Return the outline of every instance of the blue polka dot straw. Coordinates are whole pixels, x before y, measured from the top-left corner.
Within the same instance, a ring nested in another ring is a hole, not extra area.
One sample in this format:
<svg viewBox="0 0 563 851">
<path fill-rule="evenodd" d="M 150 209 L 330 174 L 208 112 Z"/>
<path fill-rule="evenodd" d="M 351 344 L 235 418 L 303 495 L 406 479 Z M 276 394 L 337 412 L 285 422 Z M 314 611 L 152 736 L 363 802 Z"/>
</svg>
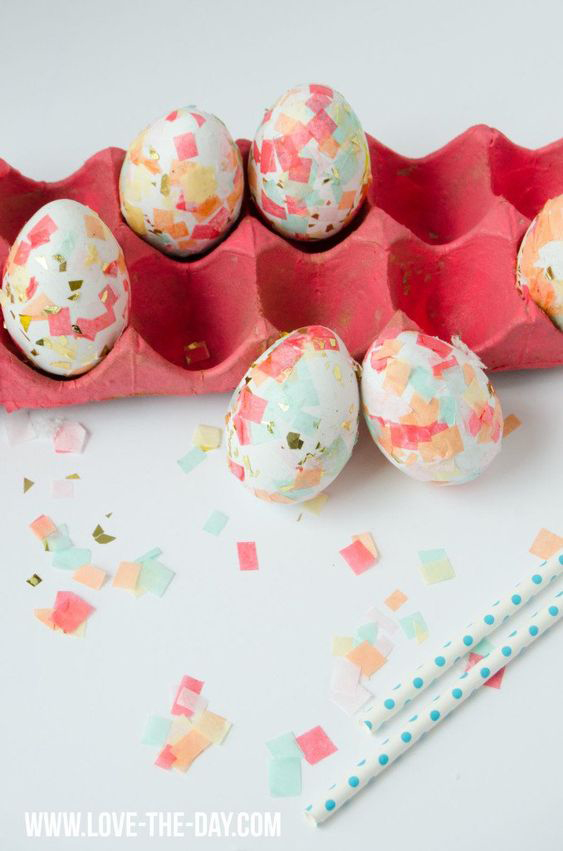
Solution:
<svg viewBox="0 0 563 851">
<path fill-rule="evenodd" d="M 314 825 L 320 824 L 336 812 L 349 800 L 361 791 L 375 778 L 384 771 L 426 734 L 437 727 L 444 719 L 503 667 L 511 663 L 518 654 L 535 641 L 563 617 L 563 591 L 559 591 L 549 605 L 532 615 L 522 628 L 513 631 L 504 639 L 501 647 L 491 652 L 482 662 L 464 673 L 455 681 L 454 686 L 435 698 L 403 724 L 399 731 L 391 736 L 370 756 L 362 760 L 347 773 L 342 782 L 331 787 L 329 793 L 315 804 L 308 806 L 305 811 L 306 819 Z M 524 599 L 523 586 L 519 592 Z"/>
<path fill-rule="evenodd" d="M 516 586 L 507 596 L 494 603 L 468 626 L 454 639 L 445 643 L 443 647 L 433 659 L 422 665 L 394 687 L 391 692 L 366 709 L 362 721 L 363 728 L 374 735 L 379 728 L 439 677 L 443 675 L 459 658 L 465 655 L 484 638 L 493 632 L 515 612 L 547 586 L 550 582 L 563 573 L 563 548 L 544 563 L 531 574 L 520 582 Z"/>
</svg>

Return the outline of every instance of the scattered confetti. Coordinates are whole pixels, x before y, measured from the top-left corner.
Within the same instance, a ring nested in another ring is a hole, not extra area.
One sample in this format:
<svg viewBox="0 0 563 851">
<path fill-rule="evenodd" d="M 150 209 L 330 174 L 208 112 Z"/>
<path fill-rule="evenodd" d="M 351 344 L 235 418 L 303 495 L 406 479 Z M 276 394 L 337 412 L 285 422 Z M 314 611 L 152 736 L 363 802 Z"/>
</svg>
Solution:
<svg viewBox="0 0 563 851">
<path fill-rule="evenodd" d="M 34 426 L 27 410 L 19 410 L 8 414 L 4 419 L 5 427 L 8 443 L 13 446 L 34 440 L 37 436 Z"/>
<path fill-rule="evenodd" d="M 85 428 L 79 423 L 75 421 L 64 420 L 53 434 L 53 445 L 56 453 L 82 453 L 88 434 Z"/>
<path fill-rule="evenodd" d="M 367 641 L 363 641 L 346 654 L 346 658 L 359 667 L 363 676 L 370 677 L 386 663 L 387 659 L 383 654 Z"/>
<path fill-rule="evenodd" d="M 186 474 L 190 472 L 202 462 L 206 457 L 205 451 L 198 447 L 194 447 L 186 453 L 186 455 L 179 459 L 177 462 L 180 467 Z"/>
<path fill-rule="evenodd" d="M 347 715 L 351 716 L 358 712 L 367 702 L 373 698 L 373 694 L 361 684 L 358 684 L 352 694 L 346 694 L 335 692 L 331 693 L 331 698 L 332 702 L 345 712 Z"/>
<path fill-rule="evenodd" d="M 225 718 L 205 708 L 198 718 L 193 720 L 193 726 L 214 744 L 222 744 L 232 726 L 231 722 Z"/>
<path fill-rule="evenodd" d="M 175 575 L 174 571 L 158 561 L 156 557 L 146 557 L 139 560 L 141 565 L 141 569 L 137 585 L 137 592 L 140 594 L 147 592 L 151 593 L 159 597 L 162 597 Z M 161 550 L 158 550 L 159 555 Z"/>
<path fill-rule="evenodd" d="M 345 657 L 337 657 L 333 660 L 330 684 L 330 689 L 332 693 L 339 693 L 349 695 L 354 693 L 359 683 L 362 672 L 358 664 Z"/>
<path fill-rule="evenodd" d="M 546 529 L 542 528 L 538 533 L 531 546 L 529 552 L 543 559 L 547 559 L 556 553 L 559 549 L 563 548 L 563 538 Z"/>
<path fill-rule="evenodd" d="M 400 623 L 404 633 L 408 639 L 416 639 L 417 643 L 421 643 L 429 636 L 427 625 L 420 611 L 400 619 Z"/>
<path fill-rule="evenodd" d="M 206 425 L 198 425 L 195 430 L 192 438 L 192 442 L 195 447 L 199 447 L 202 451 L 206 452 L 220 447 L 222 439 L 222 430 L 218 427 Z"/>
<path fill-rule="evenodd" d="M 259 570 L 259 566 L 255 542 L 251 541 L 252 542 L 237 542 L 237 547 L 240 570 L 243 571 Z"/>
<path fill-rule="evenodd" d="M 41 515 L 30 524 L 30 527 L 34 534 L 41 540 L 43 540 L 57 531 L 57 528 L 53 521 L 47 515 Z"/>
<path fill-rule="evenodd" d="M 207 345 L 205 341 L 199 341 L 190 343 L 184 347 L 186 363 L 188 366 L 210 359 L 210 354 Z"/>
<path fill-rule="evenodd" d="M 61 631 L 65 633 L 75 633 L 83 625 L 94 609 L 90 604 L 72 592 L 64 591 L 57 592 L 54 609 L 35 609 L 35 616 L 43 623 L 52 629 Z"/>
<path fill-rule="evenodd" d="M 60 569 L 69 570 L 75 570 L 83 566 L 91 563 L 91 551 L 87 549 L 81 549 L 72 546 L 56 552 L 53 558 L 53 566 Z"/>
<path fill-rule="evenodd" d="M 208 702 L 206 698 L 199 693 L 195 692 L 188 688 L 183 688 L 180 692 L 176 699 L 177 705 L 183 710 L 183 714 L 189 718 L 197 717 L 207 708 Z"/>
<path fill-rule="evenodd" d="M 501 688 L 505 672 L 505 668 L 504 667 L 500 669 L 484 683 L 484 685 L 492 688 L 499 689 Z M 469 654 L 466 663 L 465 670 L 467 671 L 473 667 L 485 657 L 473 652 Z"/>
<path fill-rule="evenodd" d="M 73 482 L 66 479 L 56 480 L 52 482 L 51 493 L 54 498 L 72 498 L 74 495 L 74 487 Z"/>
<path fill-rule="evenodd" d="M 67 475 L 65 478 L 69 480 L 80 480 L 81 476 L 77 473 L 74 473 Z"/>
<path fill-rule="evenodd" d="M 295 797 L 300 795 L 302 790 L 301 758 L 295 757 L 290 757 L 286 758 L 275 758 L 270 760 L 269 769 L 269 784 L 270 794 L 274 797 Z"/>
<path fill-rule="evenodd" d="M 137 583 L 141 570 L 141 565 L 136 562 L 127 562 L 123 561 L 119 565 L 112 582 L 112 586 L 118 588 L 126 590 L 133 591 L 136 589 Z"/>
<path fill-rule="evenodd" d="M 277 759 L 296 758 L 301 759 L 303 755 L 293 732 L 288 732 L 266 742 L 266 746 L 273 758 Z"/>
<path fill-rule="evenodd" d="M 351 544 L 339 551 L 341 555 L 355 575 L 359 575 L 366 571 L 375 565 L 377 560 L 375 556 L 370 551 L 361 540 L 357 539 Z"/>
<path fill-rule="evenodd" d="M 24 477 L 23 482 L 23 491 L 24 495 L 26 493 L 34 486 L 35 482 L 29 479 Z"/>
<path fill-rule="evenodd" d="M 370 622 L 360 626 L 355 633 L 360 642 L 366 640 L 375 645 L 378 636 L 379 628 L 378 623 Z"/>
<path fill-rule="evenodd" d="M 301 506 L 308 511 L 314 514 L 319 515 L 325 506 L 330 496 L 325 492 L 321 492 L 316 496 L 310 499 L 303 502 Z"/>
<path fill-rule="evenodd" d="M 171 721 L 170 728 L 166 743 L 170 745 L 174 744 L 186 735 L 192 727 L 192 722 L 185 716 L 182 715 L 174 717 Z"/>
<path fill-rule="evenodd" d="M 384 600 L 384 602 L 387 606 L 387 607 L 393 611 L 397 611 L 409 598 L 401 591 L 397 589 Z"/>
<path fill-rule="evenodd" d="M 106 571 L 101 568 L 88 564 L 80 567 L 73 573 L 73 579 L 82 584 L 95 590 L 99 590 L 103 585 L 106 579 L 107 575 Z"/>
<path fill-rule="evenodd" d="M 68 535 L 68 527 L 64 524 L 56 528 L 55 532 L 49 535 L 44 541 L 44 545 L 46 550 L 51 552 L 55 552 L 71 548 L 73 543 Z"/>
<path fill-rule="evenodd" d="M 387 658 L 391 653 L 395 646 L 393 642 L 385 635 L 380 635 L 377 639 L 374 644 L 375 648 Z"/>
<path fill-rule="evenodd" d="M 34 573 L 30 578 L 26 579 L 26 582 L 32 586 L 33 587 L 35 587 L 42 582 L 42 580 L 40 576 Z"/>
<path fill-rule="evenodd" d="M 215 510 L 209 517 L 203 528 L 205 531 L 213 535 L 218 536 L 223 530 L 228 522 L 229 517 L 221 511 Z"/>
<path fill-rule="evenodd" d="M 106 544 L 111 542 L 115 540 L 115 537 L 105 533 L 104 529 L 98 524 L 92 533 L 92 536 L 98 544 Z"/>
<path fill-rule="evenodd" d="M 175 761 L 173 767 L 178 770 L 185 772 L 195 760 L 211 743 L 202 733 L 195 729 L 192 729 L 174 745 L 170 746 L 172 753 L 175 757 Z"/>
<path fill-rule="evenodd" d="M 503 438 L 505 438 L 521 426 L 521 422 L 519 418 L 514 414 L 510 414 L 504 419 L 503 434 Z"/>
<path fill-rule="evenodd" d="M 368 532 L 352 536 L 352 542 L 359 541 L 370 551 L 377 563 L 379 557 L 379 553 L 376 545 L 372 535 Z"/>
<path fill-rule="evenodd" d="M 422 550 L 418 552 L 420 563 L 420 570 L 427 585 L 444 581 L 455 577 L 455 572 L 444 549 L 435 549 L 431 550 Z"/>
<path fill-rule="evenodd" d="M 317 726 L 295 738 L 307 762 L 312 765 L 317 763 L 337 751 L 337 748 L 327 735 L 321 726 Z"/>
<path fill-rule="evenodd" d="M 332 656 L 345 656 L 354 646 L 354 639 L 350 636 L 335 636 L 332 641 Z"/>
<path fill-rule="evenodd" d="M 161 747 L 165 746 L 170 731 L 171 723 L 169 719 L 159 716 L 152 716 L 148 717 L 142 739 L 143 744 Z"/>
<path fill-rule="evenodd" d="M 155 761 L 155 765 L 164 769 L 169 770 L 172 766 L 176 760 L 176 757 L 172 751 L 170 745 L 166 745 L 160 753 Z"/>
<path fill-rule="evenodd" d="M 183 715 L 188 716 L 188 713 L 182 705 L 178 701 L 179 697 L 183 690 L 187 689 L 195 693 L 200 694 L 205 683 L 187 675 L 184 675 L 177 690 L 171 710 L 171 715 Z"/>
<path fill-rule="evenodd" d="M 396 623 L 384 613 L 380 611 L 377 607 L 372 607 L 368 613 L 367 618 L 378 624 L 380 628 L 387 632 L 389 634 L 393 634 L 399 629 Z"/>
</svg>

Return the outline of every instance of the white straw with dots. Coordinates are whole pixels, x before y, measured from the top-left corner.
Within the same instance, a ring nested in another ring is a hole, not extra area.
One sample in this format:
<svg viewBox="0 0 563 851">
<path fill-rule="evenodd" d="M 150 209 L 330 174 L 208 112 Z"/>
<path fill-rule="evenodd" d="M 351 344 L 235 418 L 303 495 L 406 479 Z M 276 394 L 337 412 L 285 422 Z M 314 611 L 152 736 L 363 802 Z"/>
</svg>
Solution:
<svg viewBox="0 0 563 851">
<path fill-rule="evenodd" d="M 563 614 L 563 591 L 559 591 L 549 605 L 534 614 L 523 627 L 510 633 L 501 647 L 491 652 L 472 668 L 461 675 L 448 690 L 431 701 L 404 723 L 402 730 L 381 743 L 375 754 L 360 761 L 342 782 L 331 787 L 326 795 L 317 804 L 308 806 L 305 813 L 308 820 L 317 826 L 331 816 L 401 756 L 426 734 L 434 728 L 473 693 L 503 667 L 510 663 L 516 656 L 560 620 Z"/>
<path fill-rule="evenodd" d="M 563 574 L 563 548 L 549 559 L 541 564 L 534 573 L 519 582 L 508 596 L 497 601 L 455 638 L 445 643 L 439 654 L 419 667 L 390 690 L 388 694 L 366 709 L 363 714 L 362 723 L 369 732 L 375 733 L 379 727 L 391 718 L 473 648 L 484 638 L 493 632 L 519 609 L 557 577 Z"/>
</svg>

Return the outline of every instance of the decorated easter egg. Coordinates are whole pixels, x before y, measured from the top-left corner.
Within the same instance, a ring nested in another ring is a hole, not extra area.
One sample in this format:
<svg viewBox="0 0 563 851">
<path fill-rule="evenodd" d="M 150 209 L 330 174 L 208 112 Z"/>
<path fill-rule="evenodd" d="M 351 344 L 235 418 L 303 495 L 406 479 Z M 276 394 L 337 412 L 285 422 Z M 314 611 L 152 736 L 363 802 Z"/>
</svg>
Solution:
<svg viewBox="0 0 563 851">
<path fill-rule="evenodd" d="M 503 430 L 503 418 L 500 403 L 476 355 L 461 343 L 451 344 L 417 331 L 396 329 L 377 339 L 368 350 L 363 363 L 361 384 L 364 414 L 374 442 L 395 466 L 415 479 L 445 484 L 463 483 L 474 479 L 485 470 L 500 450 Z"/>
<path fill-rule="evenodd" d="M 148 126 L 131 144 L 126 154 L 120 175 L 119 188 L 122 214 L 131 228 L 140 236 L 167 254 L 185 257 L 205 251 L 217 243 L 236 220 L 241 208 L 244 186 L 243 166 L 240 151 L 224 124 L 216 117 L 193 106 L 189 106 L 171 112 Z"/>
<path fill-rule="evenodd" d="M 329 485 L 341 471 L 349 459 L 357 436 L 359 407 L 359 395 L 354 363 L 341 339 L 331 330 L 322 326 L 309 326 L 294 331 L 275 342 L 250 368 L 233 394 L 226 420 L 228 465 L 232 473 L 258 497 L 272 502 L 295 503 L 312 498 Z"/>
<path fill-rule="evenodd" d="M 530 225 L 522 241 L 518 256 L 517 285 L 524 296 L 529 296 L 538 306 L 544 310 L 558 328 L 563 330 L 563 194 L 548 201 Z"/>
<path fill-rule="evenodd" d="M 109 352 L 128 323 L 130 304 L 130 283 L 122 250 L 109 228 L 92 209 L 74 200 L 60 199 L 51 202 L 39 209 L 20 231 L 11 249 L 6 262 L 0 299 L 6 328 L 13 340 L 31 362 L 44 371 L 61 376 L 75 376 L 90 370 Z"/>
<path fill-rule="evenodd" d="M 248 171 L 250 188 L 257 207 L 276 230 L 287 237 L 304 240 L 319 240 L 333 236 L 353 219 L 365 198 L 371 177 L 368 143 L 360 122 L 343 96 L 328 86 L 311 84 L 290 89 L 267 111 L 256 133 L 250 152 Z"/>
</svg>

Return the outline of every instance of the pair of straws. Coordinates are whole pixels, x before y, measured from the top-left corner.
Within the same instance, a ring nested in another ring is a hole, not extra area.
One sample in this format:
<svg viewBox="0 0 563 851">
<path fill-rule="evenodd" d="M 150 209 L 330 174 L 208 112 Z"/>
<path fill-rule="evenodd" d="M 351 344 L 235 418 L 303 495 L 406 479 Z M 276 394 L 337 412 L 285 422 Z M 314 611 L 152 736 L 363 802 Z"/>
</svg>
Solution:
<svg viewBox="0 0 563 851">
<path fill-rule="evenodd" d="M 476 665 L 461 675 L 447 692 L 440 694 L 410 717 L 400 730 L 381 743 L 379 751 L 358 763 L 343 781 L 332 786 L 325 797 L 316 804 L 306 808 L 305 815 L 315 826 L 321 824 L 357 794 L 474 693 L 482 685 L 554 625 L 563 615 L 563 590 L 559 590 L 548 605 L 534 613 L 523 627 L 512 631 L 504 640 L 501 647 L 491 652 Z M 496 602 L 454 639 L 445 643 L 439 655 L 422 665 L 394 687 L 388 695 L 367 710 L 361 724 L 372 734 L 442 675 L 482 640 L 509 619 L 541 590 L 563 573 L 563 548 L 538 567 L 537 572 L 518 583 L 512 593 Z"/>
</svg>

